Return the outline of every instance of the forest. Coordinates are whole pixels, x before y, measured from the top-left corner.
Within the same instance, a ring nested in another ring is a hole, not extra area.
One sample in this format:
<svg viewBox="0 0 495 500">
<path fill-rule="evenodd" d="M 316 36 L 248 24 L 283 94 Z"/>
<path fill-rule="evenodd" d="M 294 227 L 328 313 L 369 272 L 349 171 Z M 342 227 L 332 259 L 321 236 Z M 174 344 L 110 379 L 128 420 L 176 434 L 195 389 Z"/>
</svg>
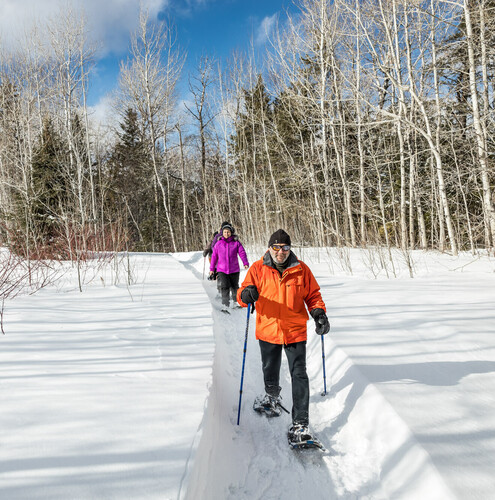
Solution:
<svg viewBox="0 0 495 500">
<path fill-rule="evenodd" d="M 84 260 L 95 252 L 177 252 L 203 249 L 223 220 L 230 220 L 245 244 L 266 244 L 268 234 L 283 226 L 299 246 L 371 247 L 436 250 L 453 253 L 495 248 L 494 143 L 495 2 L 491 0 L 297 0 L 297 11 L 279 23 L 262 55 L 235 53 L 223 62 L 204 55 L 194 73 L 184 74 L 185 54 L 172 23 L 150 19 L 146 11 L 140 11 L 139 28 L 131 35 L 130 56 L 121 62 L 118 84 L 112 98 L 112 114 L 106 125 L 96 122 L 86 101 L 98 50 L 88 41 L 84 16 L 65 10 L 52 24 L 40 26 L 17 44 L 16 51 L 0 54 L 0 245 L 24 259 Z"/>
</svg>

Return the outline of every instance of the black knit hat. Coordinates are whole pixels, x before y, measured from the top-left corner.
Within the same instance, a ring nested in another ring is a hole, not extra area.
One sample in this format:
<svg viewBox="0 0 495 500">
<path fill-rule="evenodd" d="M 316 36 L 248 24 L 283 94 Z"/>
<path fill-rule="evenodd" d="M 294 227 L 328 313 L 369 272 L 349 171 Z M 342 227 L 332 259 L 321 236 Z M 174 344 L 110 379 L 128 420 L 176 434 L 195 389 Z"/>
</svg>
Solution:
<svg viewBox="0 0 495 500">
<path fill-rule="evenodd" d="M 291 241 L 290 237 L 284 230 L 280 229 L 279 229 L 273 233 L 270 237 L 268 244 L 269 247 L 275 244 L 291 245 Z"/>
<path fill-rule="evenodd" d="M 221 228 L 222 233 L 224 229 L 227 229 L 231 231 L 231 233 L 234 233 L 234 229 L 232 225 L 228 222 L 223 222 Z"/>
</svg>

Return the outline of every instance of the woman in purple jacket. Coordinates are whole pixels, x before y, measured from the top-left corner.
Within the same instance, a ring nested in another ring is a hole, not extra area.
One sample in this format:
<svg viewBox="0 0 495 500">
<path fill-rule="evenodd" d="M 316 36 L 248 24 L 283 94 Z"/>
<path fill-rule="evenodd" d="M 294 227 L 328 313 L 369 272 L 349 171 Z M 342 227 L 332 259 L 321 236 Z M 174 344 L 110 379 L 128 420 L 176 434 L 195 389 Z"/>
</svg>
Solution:
<svg viewBox="0 0 495 500">
<path fill-rule="evenodd" d="M 236 304 L 236 295 L 239 284 L 240 267 L 238 261 L 239 255 L 246 270 L 249 266 L 247 256 L 244 248 L 234 233 L 234 228 L 228 223 L 224 223 L 221 229 L 222 235 L 213 247 L 213 250 L 210 265 L 210 276 L 213 275 L 216 268 L 217 274 L 217 281 L 221 295 L 222 304 L 226 307 L 222 310 L 226 312 L 229 305 L 229 291 L 231 294 L 233 303 Z"/>
</svg>

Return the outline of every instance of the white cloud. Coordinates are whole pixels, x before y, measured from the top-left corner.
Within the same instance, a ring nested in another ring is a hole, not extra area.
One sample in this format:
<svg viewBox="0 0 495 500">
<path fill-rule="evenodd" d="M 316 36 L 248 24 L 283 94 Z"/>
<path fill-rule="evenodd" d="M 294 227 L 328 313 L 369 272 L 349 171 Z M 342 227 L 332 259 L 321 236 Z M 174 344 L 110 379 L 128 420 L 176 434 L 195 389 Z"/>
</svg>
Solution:
<svg viewBox="0 0 495 500">
<path fill-rule="evenodd" d="M 100 43 L 102 51 L 101 55 L 109 53 L 120 54 L 126 51 L 128 47 L 129 33 L 137 27 L 139 16 L 139 9 L 140 3 L 148 10 L 151 18 L 156 18 L 158 13 L 167 9 L 171 0 L 123 0 L 0 0 L 0 36 L 3 48 L 10 49 L 30 31 L 36 21 L 41 27 L 51 20 L 56 19 L 64 10 L 71 9 L 76 12 L 84 12 L 87 20 L 88 35 L 90 40 Z"/>
<path fill-rule="evenodd" d="M 116 117 L 112 107 L 112 98 L 111 94 L 105 94 L 99 101 L 96 105 L 90 106 L 88 110 L 90 119 L 94 129 L 97 129 L 102 127 L 105 128 L 117 129 L 118 125 L 118 118 Z"/>
<path fill-rule="evenodd" d="M 275 15 L 269 16 L 264 18 L 261 23 L 257 30 L 256 35 L 255 42 L 257 45 L 261 45 L 265 44 L 268 40 L 276 25 L 277 19 L 277 14 L 273 14 Z"/>
</svg>

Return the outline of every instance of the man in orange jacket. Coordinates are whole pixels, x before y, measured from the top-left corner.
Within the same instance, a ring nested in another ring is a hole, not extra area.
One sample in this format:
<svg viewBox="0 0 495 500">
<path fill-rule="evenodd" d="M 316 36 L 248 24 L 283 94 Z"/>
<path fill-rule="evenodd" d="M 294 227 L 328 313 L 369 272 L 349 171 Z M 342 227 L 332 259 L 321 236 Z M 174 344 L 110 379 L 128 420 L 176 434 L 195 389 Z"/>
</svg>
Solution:
<svg viewBox="0 0 495 500">
<path fill-rule="evenodd" d="M 266 396 L 255 400 L 254 409 L 269 416 L 277 416 L 281 414 L 280 394 L 281 388 L 279 384 L 282 348 L 284 349 L 288 362 L 292 383 L 292 425 L 289 430 L 288 437 L 291 444 L 301 443 L 313 439 L 309 430 L 309 381 L 306 368 L 307 307 L 316 324 L 316 332 L 321 335 L 327 334 L 330 329 L 325 306 L 320 293 L 320 287 L 308 266 L 297 258 L 291 250 L 291 238 L 284 230 L 280 229 L 271 234 L 266 254 L 251 266 L 237 294 L 237 300 L 242 307 L 249 307 L 256 302 L 256 337 L 259 341 Z"/>
</svg>

